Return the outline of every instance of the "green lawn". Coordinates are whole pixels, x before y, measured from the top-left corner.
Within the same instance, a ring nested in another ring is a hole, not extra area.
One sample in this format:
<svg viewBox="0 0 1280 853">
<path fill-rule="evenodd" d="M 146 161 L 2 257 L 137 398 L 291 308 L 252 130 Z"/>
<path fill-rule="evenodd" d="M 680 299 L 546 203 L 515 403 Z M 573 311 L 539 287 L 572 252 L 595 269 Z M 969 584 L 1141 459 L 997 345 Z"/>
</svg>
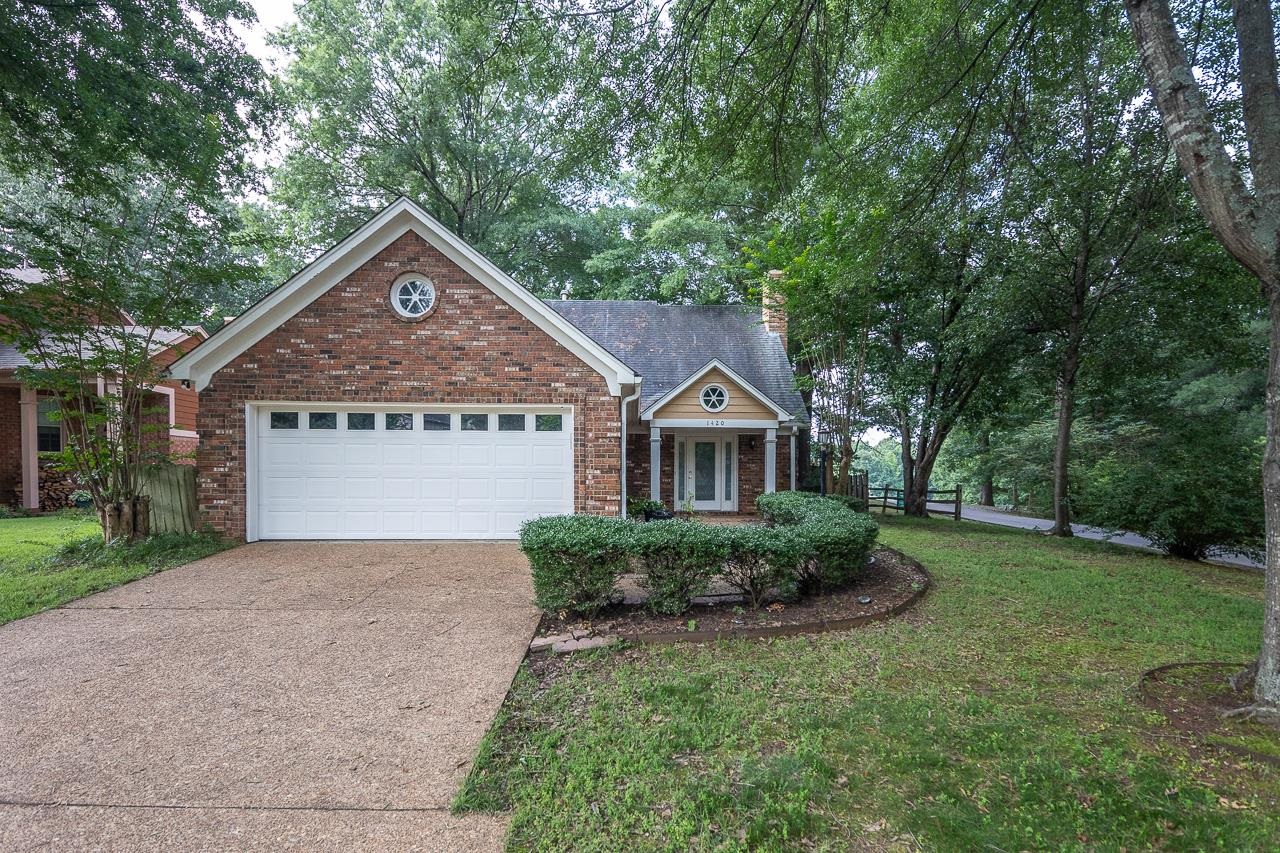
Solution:
<svg viewBox="0 0 1280 853">
<path fill-rule="evenodd" d="M 26 518 L 0 519 L 0 625 L 127 582 L 155 572 L 187 563 L 228 547 L 231 543 L 213 536 L 160 536 L 131 547 L 107 547 L 102 544 L 100 526 L 94 517 L 74 514 L 53 514 Z"/>
<path fill-rule="evenodd" d="M 1134 697 L 1139 673 L 1161 663 L 1190 659 L 1246 660 L 1255 653 L 1261 627 L 1260 576 L 1175 561 L 1093 542 L 1067 541 L 969 523 L 888 519 L 880 540 L 919 559 L 932 573 L 936 586 L 917 610 L 903 618 L 843 634 L 655 649 L 633 648 L 569 657 L 553 678 L 524 666 L 456 804 L 458 810 L 511 810 L 511 848 L 592 850 L 949 849 L 1276 849 L 1280 844 L 1280 769 L 1195 746 Z M 1280 738 L 1255 732 L 1253 745 L 1274 751 Z"/>
</svg>

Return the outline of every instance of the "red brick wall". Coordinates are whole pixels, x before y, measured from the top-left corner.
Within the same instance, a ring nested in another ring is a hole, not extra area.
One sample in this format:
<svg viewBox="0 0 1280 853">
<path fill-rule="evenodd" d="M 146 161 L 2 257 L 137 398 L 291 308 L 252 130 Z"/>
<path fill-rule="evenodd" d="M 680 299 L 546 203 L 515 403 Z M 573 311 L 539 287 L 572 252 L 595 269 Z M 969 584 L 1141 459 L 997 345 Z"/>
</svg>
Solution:
<svg viewBox="0 0 1280 853">
<path fill-rule="evenodd" d="M 764 490 L 764 434 L 758 433 L 737 435 L 738 509 L 743 512 L 754 511 L 756 497 Z M 649 433 L 647 427 L 637 431 L 633 429 L 628 435 L 628 496 L 648 497 L 650 492 Z M 665 431 L 662 437 L 661 478 L 662 500 L 669 508 L 673 507 L 674 493 L 674 435 Z M 780 433 L 777 442 L 776 489 L 788 490 L 790 482 L 790 460 L 789 436 Z M 754 448 L 747 447 L 753 441 Z"/>
<path fill-rule="evenodd" d="M 199 493 L 203 522 L 231 536 L 245 536 L 244 402 L 258 400 L 433 403 L 495 403 L 569 405 L 574 407 L 575 510 L 608 515 L 619 512 L 620 446 L 619 404 L 600 375 L 411 231 L 410 231 L 217 373 L 199 396 Z M 435 281 L 438 307 L 422 321 L 402 321 L 387 304 L 391 282 L 406 271 L 418 271 Z"/>
<path fill-rule="evenodd" d="M 16 388 L 0 388 L 0 505 L 10 505 L 16 502 L 15 488 L 21 483 L 21 446 L 20 391 Z"/>
</svg>

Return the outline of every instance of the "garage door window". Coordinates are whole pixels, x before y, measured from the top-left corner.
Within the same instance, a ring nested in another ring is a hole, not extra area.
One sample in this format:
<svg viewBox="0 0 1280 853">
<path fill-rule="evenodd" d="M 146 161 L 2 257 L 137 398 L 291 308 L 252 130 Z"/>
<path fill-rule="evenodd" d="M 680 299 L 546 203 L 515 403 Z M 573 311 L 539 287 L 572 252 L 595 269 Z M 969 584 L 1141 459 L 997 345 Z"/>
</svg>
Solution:
<svg viewBox="0 0 1280 853">
<path fill-rule="evenodd" d="M 563 416 L 558 414 L 541 414 L 536 416 L 536 431 L 543 432 L 558 432 L 563 430 Z"/>
<path fill-rule="evenodd" d="M 337 412 L 312 412 L 308 414 L 308 423 L 309 429 L 316 430 L 337 430 Z"/>
<path fill-rule="evenodd" d="M 500 414 L 498 417 L 498 427 L 499 431 L 524 431 L 526 427 L 524 414 Z"/>
<path fill-rule="evenodd" d="M 451 429 L 451 416 L 447 413 L 425 413 L 423 416 L 423 426 L 424 430 L 447 431 Z"/>
<path fill-rule="evenodd" d="M 295 430 L 299 428 L 299 413 L 295 412 L 271 412 L 270 419 L 270 428 L 274 430 Z"/>
<path fill-rule="evenodd" d="M 407 431 L 413 429 L 413 415 L 409 413 L 386 413 L 385 418 L 385 428 L 389 431 Z"/>
<path fill-rule="evenodd" d="M 461 429 L 465 431 L 488 431 L 488 414 L 479 413 L 477 414 L 463 414 L 460 416 L 461 424 Z"/>
<path fill-rule="evenodd" d="M 347 413 L 347 429 L 350 431 L 373 431 L 375 428 L 375 415 L 372 413 Z"/>
</svg>

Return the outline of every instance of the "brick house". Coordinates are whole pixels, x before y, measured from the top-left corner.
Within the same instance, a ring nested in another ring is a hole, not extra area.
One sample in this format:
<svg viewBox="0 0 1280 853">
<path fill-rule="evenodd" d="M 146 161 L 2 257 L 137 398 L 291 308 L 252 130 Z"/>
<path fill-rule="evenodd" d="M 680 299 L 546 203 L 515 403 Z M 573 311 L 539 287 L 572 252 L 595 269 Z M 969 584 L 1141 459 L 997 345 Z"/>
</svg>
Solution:
<svg viewBox="0 0 1280 853">
<path fill-rule="evenodd" d="M 0 505 L 20 505 L 29 510 L 51 510 L 59 506 L 40 505 L 38 483 L 44 478 L 64 476 L 39 462 L 41 452 L 61 452 L 67 440 L 66 427 L 55 415 L 59 404 L 55 396 L 21 382 L 18 377 L 18 369 L 32 365 L 28 356 L 10 344 L 0 343 Z M 144 439 L 158 443 L 157 450 L 170 455 L 177 461 L 192 461 L 199 441 L 196 429 L 198 395 L 172 378 L 157 383 L 144 398 L 142 417 L 157 426 L 145 434 Z M 206 335 L 199 328 L 171 330 L 159 330 L 156 336 L 159 346 L 153 359 L 158 366 L 165 367 L 203 340 Z M 110 379 L 102 378 L 98 387 L 105 391 Z"/>
<path fill-rule="evenodd" d="M 730 306 L 662 306 L 651 303 L 543 301 L 526 290 L 410 201 L 402 197 L 171 366 L 170 376 L 199 392 L 199 500 L 204 522 L 229 535 L 249 540 L 295 538 L 502 538 L 516 536 L 524 519 L 554 513 L 620 514 L 629 494 L 711 513 L 751 509 L 756 494 L 794 484 L 794 438 L 807 420 L 785 352 L 785 320 L 780 311 Z"/>
</svg>

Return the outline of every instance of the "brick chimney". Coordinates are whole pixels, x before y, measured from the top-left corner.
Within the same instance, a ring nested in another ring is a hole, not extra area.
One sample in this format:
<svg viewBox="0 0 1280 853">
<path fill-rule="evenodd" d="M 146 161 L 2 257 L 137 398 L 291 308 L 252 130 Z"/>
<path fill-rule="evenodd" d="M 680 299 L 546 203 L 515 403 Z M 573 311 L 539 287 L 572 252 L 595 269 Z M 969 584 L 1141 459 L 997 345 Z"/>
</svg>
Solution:
<svg viewBox="0 0 1280 853">
<path fill-rule="evenodd" d="M 762 314 L 763 324 L 767 331 L 777 333 L 785 349 L 787 345 L 788 327 L 785 300 L 785 296 L 781 291 L 779 283 L 783 280 L 785 273 L 781 270 L 774 269 L 767 272 L 768 280 L 765 285 L 762 296 Z"/>
</svg>

